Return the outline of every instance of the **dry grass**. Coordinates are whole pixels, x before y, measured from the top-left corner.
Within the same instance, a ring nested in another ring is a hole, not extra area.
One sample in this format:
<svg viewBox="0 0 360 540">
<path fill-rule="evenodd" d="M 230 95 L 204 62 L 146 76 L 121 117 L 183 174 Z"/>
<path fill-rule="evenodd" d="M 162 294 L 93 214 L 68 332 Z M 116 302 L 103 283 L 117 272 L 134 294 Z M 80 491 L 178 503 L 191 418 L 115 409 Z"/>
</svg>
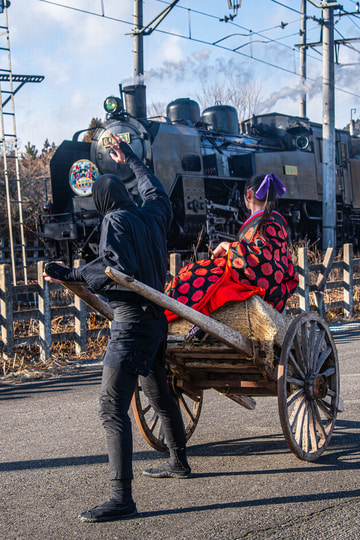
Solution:
<svg viewBox="0 0 360 540">
<path fill-rule="evenodd" d="M 50 377 L 58 376 L 66 372 L 81 369 L 84 362 L 103 358 L 107 343 L 107 338 L 104 334 L 104 330 L 108 327 L 108 322 L 98 315 L 91 313 L 87 319 L 88 330 L 98 330 L 98 337 L 87 340 L 86 352 L 79 356 L 75 354 L 75 341 L 70 341 L 53 343 L 51 357 L 45 361 L 40 358 L 40 353 L 38 345 L 26 345 L 16 347 L 13 358 L 4 358 L 4 353 L 0 354 L 0 383 L 5 384 Z M 21 320 L 13 324 L 16 336 L 24 338 L 38 334 L 38 320 L 31 320 L 29 324 Z M 59 333 L 70 332 L 74 330 L 74 321 L 69 317 L 58 317 L 52 320 L 52 333 Z"/>
</svg>

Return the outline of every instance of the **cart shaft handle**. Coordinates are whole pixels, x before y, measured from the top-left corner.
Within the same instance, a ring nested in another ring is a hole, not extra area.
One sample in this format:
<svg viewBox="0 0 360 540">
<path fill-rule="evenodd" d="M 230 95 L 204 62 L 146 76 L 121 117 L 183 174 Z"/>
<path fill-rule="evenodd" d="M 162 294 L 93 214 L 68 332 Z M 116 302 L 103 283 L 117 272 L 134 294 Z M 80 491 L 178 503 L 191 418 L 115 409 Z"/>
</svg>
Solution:
<svg viewBox="0 0 360 540">
<path fill-rule="evenodd" d="M 217 339 L 232 348 L 249 357 L 254 358 L 254 351 L 252 342 L 248 339 L 226 325 L 191 308 L 183 304 L 161 292 L 158 291 L 111 267 L 107 267 L 105 273 L 115 282 L 128 288 L 158 305 L 176 314 L 180 317 L 189 321 Z"/>
</svg>

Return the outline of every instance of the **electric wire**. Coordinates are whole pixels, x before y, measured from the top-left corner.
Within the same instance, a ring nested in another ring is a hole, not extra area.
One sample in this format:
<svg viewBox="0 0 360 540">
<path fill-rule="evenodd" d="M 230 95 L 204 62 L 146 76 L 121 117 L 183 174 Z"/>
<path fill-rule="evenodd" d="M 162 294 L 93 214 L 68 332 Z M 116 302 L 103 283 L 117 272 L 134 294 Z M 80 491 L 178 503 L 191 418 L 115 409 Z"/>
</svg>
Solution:
<svg viewBox="0 0 360 540">
<path fill-rule="evenodd" d="M 292 70 L 265 60 L 256 57 L 251 54 L 247 54 L 220 44 L 199 39 L 200 38 L 189 37 L 180 33 L 167 31 L 157 28 L 156 27 L 155 31 L 162 34 L 189 40 L 198 43 L 229 51 L 260 63 L 272 68 L 285 72 L 292 75 L 299 76 L 296 69 Z M 37 0 L 41 2 L 96 16 L 129 25 L 133 26 L 133 23 L 125 20 L 74 7 L 62 4 L 53 0 Z M 335 86 L 335 90 L 360 99 L 360 95 L 350 91 Z M 201 15 L 220 20 L 217 16 L 194 10 L 192 11 Z M 250 30 L 231 21 L 226 24 L 230 24 L 246 31 L 251 32 Z M 269 0 L 298 13 L 300 12 L 275 0 Z M 307 80 L 314 83 L 317 79 L 307 77 Z M 254 31 L 250 35 L 258 35 L 261 37 L 266 37 Z M 183 6 L 174 6 L 183 9 L 190 9 Z M 159 2 L 169 4 L 163 0 L 162 0 L 155 0 Z M 271 41 L 283 46 L 284 44 L 279 43 L 275 40 Z M 284 46 L 294 51 L 294 47 Z M 310 57 L 313 59 L 320 60 L 315 57 Z"/>
</svg>

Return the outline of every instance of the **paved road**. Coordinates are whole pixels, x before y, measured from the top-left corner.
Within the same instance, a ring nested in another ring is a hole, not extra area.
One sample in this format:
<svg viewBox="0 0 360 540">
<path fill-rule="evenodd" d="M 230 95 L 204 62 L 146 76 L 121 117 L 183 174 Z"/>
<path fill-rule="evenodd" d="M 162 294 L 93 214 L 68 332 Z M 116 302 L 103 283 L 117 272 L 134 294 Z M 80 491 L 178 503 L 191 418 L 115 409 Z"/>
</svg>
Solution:
<svg viewBox="0 0 360 540">
<path fill-rule="evenodd" d="M 341 366 L 341 394 L 345 402 L 345 411 L 339 416 L 329 450 L 314 463 L 303 462 L 290 453 L 283 438 L 278 418 L 276 398 L 258 398 L 255 411 L 248 411 L 213 391 L 207 391 L 199 424 L 190 442 L 189 458 L 195 474 L 190 480 L 156 480 L 144 477 L 141 471 L 152 463 L 159 464 L 164 457 L 150 448 L 134 427 L 134 494 L 141 516 L 128 521 L 97 524 L 83 524 L 76 519 L 78 513 L 108 498 L 107 465 L 104 435 L 97 417 L 97 400 L 99 389 L 100 373 L 99 369 L 61 378 L 9 387 L 0 387 L 1 414 L 0 465 L 1 490 L 0 523 L 1 540 L 143 539 L 158 540 L 162 539 L 223 540 L 248 539 L 337 539 L 351 540 L 359 537 L 360 525 L 360 358 L 360 326 L 334 328 Z"/>
</svg>

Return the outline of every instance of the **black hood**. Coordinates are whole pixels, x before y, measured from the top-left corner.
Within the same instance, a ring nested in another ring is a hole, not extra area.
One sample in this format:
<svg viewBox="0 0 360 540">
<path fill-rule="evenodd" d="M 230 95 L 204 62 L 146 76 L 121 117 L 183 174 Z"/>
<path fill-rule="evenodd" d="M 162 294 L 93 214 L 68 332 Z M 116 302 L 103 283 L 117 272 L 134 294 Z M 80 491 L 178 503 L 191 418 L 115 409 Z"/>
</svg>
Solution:
<svg viewBox="0 0 360 540">
<path fill-rule="evenodd" d="M 120 207 L 125 203 L 130 201 L 129 195 L 127 190 L 120 178 L 112 174 L 105 174 L 98 178 L 93 185 L 92 192 L 95 205 L 99 213 L 100 213 L 104 216 L 108 213 Z"/>
</svg>

